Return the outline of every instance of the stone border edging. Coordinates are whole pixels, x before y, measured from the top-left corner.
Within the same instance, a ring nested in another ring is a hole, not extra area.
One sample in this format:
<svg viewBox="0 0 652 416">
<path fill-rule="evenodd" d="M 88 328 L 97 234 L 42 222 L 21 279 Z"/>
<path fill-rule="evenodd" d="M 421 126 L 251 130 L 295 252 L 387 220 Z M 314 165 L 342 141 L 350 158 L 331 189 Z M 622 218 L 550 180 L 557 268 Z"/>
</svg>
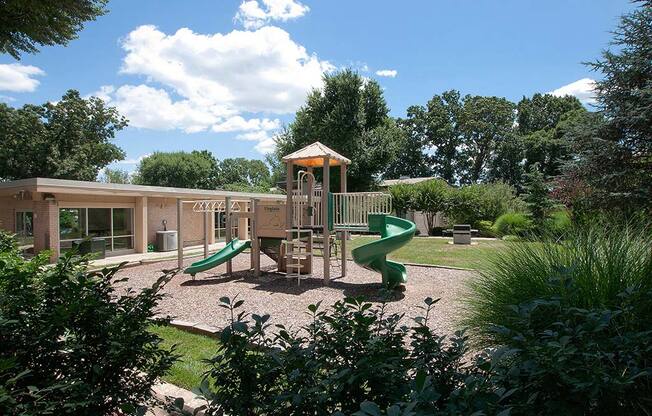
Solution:
<svg viewBox="0 0 652 416">
<path fill-rule="evenodd" d="M 205 401 L 191 391 L 185 389 L 170 383 L 160 381 L 152 386 L 152 390 L 154 398 L 163 403 L 167 403 L 181 397 L 184 401 L 183 411 L 198 416 L 202 416 L 206 415 L 204 410 L 197 411 L 197 409 L 207 404 Z"/>
<path fill-rule="evenodd" d="M 219 337 L 221 330 L 216 327 L 201 323 L 196 323 L 180 320 L 174 319 L 170 321 L 169 325 L 178 329 L 195 334 L 207 336 L 213 338 Z"/>
</svg>

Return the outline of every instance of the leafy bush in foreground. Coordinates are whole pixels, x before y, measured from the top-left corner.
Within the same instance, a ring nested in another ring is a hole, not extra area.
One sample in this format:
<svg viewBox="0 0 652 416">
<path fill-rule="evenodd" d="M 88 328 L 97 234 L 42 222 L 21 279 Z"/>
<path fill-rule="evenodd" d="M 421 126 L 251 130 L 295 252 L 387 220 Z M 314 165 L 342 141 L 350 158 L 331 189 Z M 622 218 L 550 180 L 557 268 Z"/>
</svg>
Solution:
<svg viewBox="0 0 652 416">
<path fill-rule="evenodd" d="M 350 297 L 338 302 L 327 310 L 320 310 L 319 304 L 308 307 L 313 322 L 301 330 L 293 331 L 278 324 L 275 333 L 270 334 L 269 315 L 248 315 L 237 310 L 243 302 L 224 298 L 221 305 L 231 310 L 232 322 L 222 333 L 220 350 L 210 362 L 212 367 L 206 375 L 200 391 L 209 401 L 208 414 L 267 415 L 322 415 L 377 414 L 374 409 L 391 409 L 388 414 L 395 414 L 402 406 L 420 414 L 444 414 L 471 413 L 476 410 L 500 408 L 501 391 L 486 391 L 486 371 L 478 367 L 466 368 L 463 358 L 466 351 L 466 336 L 460 331 L 449 340 L 434 333 L 428 326 L 436 301 L 427 298 L 423 317 L 416 318 L 411 328 L 400 324 L 402 315 L 387 313 L 385 305 L 375 306 Z"/>
<path fill-rule="evenodd" d="M 171 365 L 175 359 L 174 353 L 163 349 L 157 336 L 148 331 L 157 305 L 161 297 L 159 289 L 172 276 L 166 273 L 152 287 L 141 292 L 119 296 L 112 287 L 118 267 L 92 272 L 87 271 L 87 260 L 67 254 L 52 267 L 47 266 L 49 253 L 41 254 L 28 262 L 13 251 L 0 253 L 0 368 L 0 414 L 11 415 L 81 414 L 86 415 L 116 414 L 120 410 L 131 414 L 150 399 L 150 387 Z"/>
<path fill-rule="evenodd" d="M 556 297 L 537 299 L 509 308 L 504 325 L 488 329 L 504 341 L 476 354 L 469 352 L 465 332 L 458 332 L 449 338 L 437 334 L 429 326 L 436 300 L 426 299 L 422 315 L 409 327 L 401 325 L 401 315 L 387 313 L 385 305 L 376 306 L 348 297 L 324 311 L 317 304 L 309 307 L 312 323 L 301 330 L 291 331 L 279 324 L 271 334 L 268 315 L 249 315 L 238 311 L 244 301 L 223 298 L 221 306 L 231 310 L 231 324 L 223 330 L 218 354 L 209 361 L 212 368 L 206 374 L 199 391 L 208 401 L 207 414 L 268 415 L 351 415 L 359 416 L 398 415 L 587 415 L 648 414 L 652 409 L 652 330 L 631 328 L 627 321 L 638 316 L 636 304 L 640 296 L 651 296 L 652 292 L 632 290 L 621 294 L 622 305 L 613 309 L 564 307 Z"/>
<path fill-rule="evenodd" d="M 13 252 L 18 249 L 18 245 L 14 234 L 9 233 L 3 230 L 0 230 L 0 253 Z"/>
</svg>

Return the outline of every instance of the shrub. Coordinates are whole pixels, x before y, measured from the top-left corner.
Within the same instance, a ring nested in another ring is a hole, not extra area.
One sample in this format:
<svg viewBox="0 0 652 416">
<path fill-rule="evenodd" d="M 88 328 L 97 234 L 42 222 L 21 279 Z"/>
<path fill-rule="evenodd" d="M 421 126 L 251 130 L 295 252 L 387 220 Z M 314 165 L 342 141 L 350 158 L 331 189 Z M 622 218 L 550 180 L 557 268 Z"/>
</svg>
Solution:
<svg viewBox="0 0 652 416">
<path fill-rule="evenodd" d="M 488 268 L 470 283 L 470 293 L 467 299 L 467 316 L 465 322 L 475 328 L 484 340 L 494 341 L 494 335 L 489 330 L 495 326 L 509 326 L 508 314 L 512 305 L 520 305 L 534 300 L 556 297 L 563 308 L 602 308 L 615 309 L 622 308 L 624 301 L 621 294 L 635 287 L 641 294 L 652 290 L 652 236 L 649 225 L 642 223 L 617 224 L 613 223 L 573 228 L 564 241 L 549 240 L 535 243 L 523 243 L 513 244 L 492 259 Z M 641 297 L 638 307 L 639 316 L 632 323 L 631 331 L 646 330 L 648 323 L 652 321 L 652 298 Z M 555 318 L 551 316 L 551 321 L 544 321 L 541 325 L 551 325 Z"/>
<path fill-rule="evenodd" d="M 587 309 L 563 306 L 560 297 L 554 296 L 532 300 L 520 305 L 512 305 L 506 313 L 505 325 L 488 329 L 505 341 L 496 351 L 503 351 L 505 358 L 491 364 L 493 367 L 488 377 L 493 388 L 510 392 L 509 399 L 503 403 L 512 415 L 588 415 L 649 414 L 652 409 L 652 372 L 649 366 L 652 355 L 652 331 L 643 328 L 633 329 L 628 322 L 640 316 L 636 306 L 641 297 L 649 297 L 652 293 L 635 289 L 620 293 L 623 303 L 613 309 L 597 307 Z M 567 290 L 574 290 L 571 283 Z"/>
<path fill-rule="evenodd" d="M 415 202 L 416 186 L 409 184 L 398 184 L 387 188 L 392 198 L 392 206 L 398 217 L 404 217 L 413 207 Z"/>
<path fill-rule="evenodd" d="M 507 235 L 522 236 L 532 230 L 533 225 L 531 220 L 526 215 L 518 213 L 507 213 L 500 216 L 495 222 L 493 226 L 493 230 L 495 234 L 502 237 Z"/>
<path fill-rule="evenodd" d="M 525 203 L 516 197 L 514 188 L 501 182 L 496 183 L 467 185 L 453 191 L 450 200 L 448 209 L 446 212 L 447 216 L 453 219 L 455 223 L 462 223 L 471 225 L 477 227 L 480 221 L 494 221 L 501 215 L 507 212 L 525 212 Z"/>
<path fill-rule="evenodd" d="M 571 229 L 572 225 L 572 221 L 570 215 L 568 211 L 564 209 L 560 210 L 554 211 L 544 220 L 543 229 L 544 233 L 549 234 L 555 237 L 561 237 L 565 235 Z"/>
<path fill-rule="evenodd" d="M 388 313 L 384 304 L 377 306 L 350 298 L 336 303 L 329 309 L 321 310 L 319 304 L 308 306 L 313 322 L 300 330 L 292 331 L 281 325 L 270 335 L 269 315 L 248 315 L 237 310 L 244 304 L 241 300 L 222 298 L 221 305 L 230 311 L 231 321 L 221 335 L 221 345 L 200 387 L 200 392 L 208 401 L 207 414 L 271 415 L 412 415 L 416 416 L 473 414 L 502 415 L 576 415 L 648 414 L 651 409 L 652 375 L 648 364 L 652 356 L 652 330 L 632 329 L 628 321 L 640 315 L 635 306 L 641 297 L 652 295 L 639 289 L 621 293 L 622 305 L 613 309 L 564 307 L 557 297 L 544 297 L 513 306 L 506 312 L 505 326 L 495 326 L 488 330 L 506 341 L 478 353 L 468 351 L 466 334 L 462 330 L 447 338 L 431 330 L 430 320 L 437 300 L 426 299 L 421 313 L 410 327 L 401 324 L 402 315 Z"/>
<path fill-rule="evenodd" d="M 493 225 L 491 221 L 486 221 L 482 220 L 484 221 L 479 221 L 477 225 L 480 236 L 485 237 L 495 237 L 496 235 L 494 230 L 493 229 Z"/>
<path fill-rule="evenodd" d="M 46 267 L 49 253 L 43 253 L 28 262 L 15 252 L 0 253 L 0 369 L 0 415 L 64 414 L 115 414 L 119 411 L 132 413 L 149 399 L 151 386 L 171 365 L 175 358 L 174 353 L 163 349 L 157 336 L 148 331 L 151 323 L 165 320 L 153 319 L 156 307 L 161 298 L 160 287 L 172 277 L 170 273 L 164 274 L 152 287 L 137 293 L 131 291 L 124 295 L 118 295 L 113 286 L 119 266 L 89 273 L 87 259 L 67 253 L 52 267 Z"/>
<path fill-rule="evenodd" d="M 210 360 L 211 367 L 202 384 L 201 393 L 210 401 L 206 414 L 271 415 L 355 415 L 383 414 L 380 409 L 390 409 L 386 414 L 395 414 L 399 408 L 409 409 L 404 414 L 469 414 L 479 410 L 494 411 L 503 407 L 499 403 L 502 393 L 493 391 L 487 382 L 487 372 L 478 366 L 465 366 L 466 338 L 463 332 L 458 332 L 449 340 L 432 332 L 429 323 L 436 300 L 426 299 L 422 316 L 415 318 L 413 327 L 400 325 L 401 315 L 389 313 L 384 304 L 377 307 L 352 298 L 337 302 L 329 310 L 321 310 L 319 304 L 309 306 L 312 323 L 299 331 L 292 331 L 279 324 L 275 334 L 269 334 L 269 315 L 249 315 L 238 311 L 242 304 L 241 300 L 223 298 L 220 304 L 231 312 L 231 324 L 222 331 L 221 346 L 216 356 Z"/>
<path fill-rule="evenodd" d="M 413 208 L 414 209 L 423 213 L 426 219 L 426 228 L 431 231 L 434 226 L 434 221 L 435 217 L 438 212 L 445 212 L 448 208 L 450 196 L 450 188 L 446 182 L 442 180 L 429 180 L 416 184 L 415 189 Z"/>
<path fill-rule="evenodd" d="M 0 230 L 0 253 L 12 252 L 18 249 L 18 244 L 15 238 L 15 235 L 7 232 L 3 230 Z"/>
</svg>

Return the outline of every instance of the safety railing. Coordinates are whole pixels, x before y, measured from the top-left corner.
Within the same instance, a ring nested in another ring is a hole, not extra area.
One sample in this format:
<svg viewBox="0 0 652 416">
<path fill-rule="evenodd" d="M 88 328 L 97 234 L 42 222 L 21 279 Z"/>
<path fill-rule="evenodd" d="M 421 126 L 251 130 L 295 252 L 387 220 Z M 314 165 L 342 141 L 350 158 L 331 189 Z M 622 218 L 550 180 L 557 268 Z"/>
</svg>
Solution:
<svg viewBox="0 0 652 416">
<path fill-rule="evenodd" d="M 390 214 L 392 210 L 391 195 L 380 192 L 359 192 L 357 193 L 333 193 L 333 200 L 334 206 L 333 212 L 334 227 L 337 229 L 363 229 L 368 227 L 368 214 Z"/>
<path fill-rule="evenodd" d="M 293 206 L 294 224 L 300 224 L 304 226 L 308 225 L 313 226 L 319 226 L 323 225 L 322 220 L 321 202 L 322 192 L 321 190 L 314 190 L 313 193 L 311 206 L 313 207 L 311 220 L 306 216 L 309 198 L 308 195 L 300 195 L 298 190 L 293 190 Z M 300 218 L 301 214 L 304 217 Z"/>
</svg>

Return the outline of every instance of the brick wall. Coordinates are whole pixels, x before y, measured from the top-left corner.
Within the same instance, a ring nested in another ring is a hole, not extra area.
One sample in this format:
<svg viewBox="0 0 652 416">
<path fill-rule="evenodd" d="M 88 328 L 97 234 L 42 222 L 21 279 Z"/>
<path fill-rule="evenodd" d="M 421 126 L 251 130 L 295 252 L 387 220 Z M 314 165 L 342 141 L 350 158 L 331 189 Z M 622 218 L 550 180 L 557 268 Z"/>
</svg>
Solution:
<svg viewBox="0 0 652 416">
<path fill-rule="evenodd" d="M 165 218 L 167 222 L 167 230 L 178 230 L 177 225 L 177 201 L 173 198 L 156 198 L 150 197 L 148 200 L 147 214 L 148 220 L 148 243 L 152 244 L 156 244 L 156 232 L 164 229 L 162 222 Z M 203 244 L 204 234 L 203 217 L 204 213 L 196 213 L 192 211 L 192 204 L 184 204 L 183 219 L 183 228 L 184 246 L 197 245 Z"/>
<path fill-rule="evenodd" d="M 34 225 L 33 223 L 34 239 L 34 249 L 35 253 L 45 250 L 52 250 L 51 261 L 55 261 L 59 255 L 59 223 L 58 206 L 56 201 L 33 201 Z"/>
</svg>

